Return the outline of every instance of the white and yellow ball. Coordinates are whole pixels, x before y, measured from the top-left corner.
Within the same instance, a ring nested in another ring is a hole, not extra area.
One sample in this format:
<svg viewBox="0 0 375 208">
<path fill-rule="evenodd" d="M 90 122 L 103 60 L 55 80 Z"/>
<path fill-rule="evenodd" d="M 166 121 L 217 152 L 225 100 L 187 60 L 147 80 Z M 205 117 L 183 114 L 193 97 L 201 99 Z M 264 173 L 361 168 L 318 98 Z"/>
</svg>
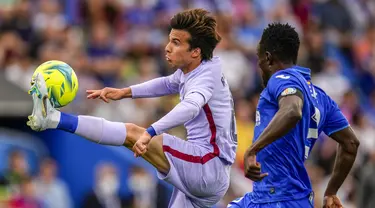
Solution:
<svg viewBox="0 0 375 208">
<path fill-rule="evenodd" d="M 47 86 L 49 98 L 52 104 L 55 108 L 59 108 L 63 107 L 67 105 L 74 100 L 75 97 L 78 90 L 78 80 L 76 75 L 73 69 L 69 65 L 64 62 L 55 60 L 51 60 L 44 63 L 39 66 L 34 72 L 33 77 L 38 73 L 42 74 Z"/>
</svg>

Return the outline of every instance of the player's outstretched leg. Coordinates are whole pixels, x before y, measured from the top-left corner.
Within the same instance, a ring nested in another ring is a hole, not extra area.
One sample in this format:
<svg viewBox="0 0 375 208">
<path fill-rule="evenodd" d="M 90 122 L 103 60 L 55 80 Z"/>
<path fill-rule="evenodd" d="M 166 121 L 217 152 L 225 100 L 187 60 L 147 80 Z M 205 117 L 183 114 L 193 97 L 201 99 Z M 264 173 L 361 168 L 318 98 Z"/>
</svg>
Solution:
<svg viewBox="0 0 375 208">
<path fill-rule="evenodd" d="M 33 86 L 31 88 L 30 93 L 33 99 L 33 111 L 31 116 L 30 114 L 28 124 L 34 131 L 42 131 L 48 129 L 58 129 L 77 134 L 93 142 L 106 145 L 121 146 L 123 145 L 131 150 L 134 144 L 145 130 L 145 129 L 134 124 L 107 121 L 106 119 L 90 116 L 77 116 L 64 113 L 57 110 L 52 106 L 48 98 L 48 91 L 44 80 L 41 74 L 37 74 L 35 78 Z M 142 156 L 161 172 L 164 173 L 168 173 L 170 167 L 169 163 L 164 154 L 162 147 L 162 135 L 153 138 L 149 144 L 147 153 Z"/>
</svg>

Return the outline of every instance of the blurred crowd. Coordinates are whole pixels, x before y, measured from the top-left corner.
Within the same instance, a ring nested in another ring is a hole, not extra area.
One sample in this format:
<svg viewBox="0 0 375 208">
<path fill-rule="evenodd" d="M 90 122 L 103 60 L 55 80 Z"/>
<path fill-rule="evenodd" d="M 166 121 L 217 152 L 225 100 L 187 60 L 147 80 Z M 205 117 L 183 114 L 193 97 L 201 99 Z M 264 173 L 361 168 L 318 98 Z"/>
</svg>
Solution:
<svg viewBox="0 0 375 208">
<path fill-rule="evenodd" d="M 313 83 L 326 91 L 337 102 L 355 130 L 361 142 L 360 150 L 354 169 L 341 189 L 339 194 L 346 207 L 375 207 L 375 181 L 372 177 L 375 173 L 375 132 L 374 128 L 375 114 L 375 1 L 371 0 L 69 0 L 65 1 L 51 0 L 9 0 L 0 2 L 0 72 L 9 80 L 25 90 L 29 88 L 30 77 L 37 65 L 48 60 L 63 60 L 73 67 L 79 79 L 80 88 L 74 103 L 66 107 L 63 111 L 100 116 L 110 120 L 135 123 L 145 127 L 160 118 L 166 113 L 180 100 L 175 96 L 151 99 L 124 100 L 107 104 L 85 99 L 85 90 L 107 86 L 120 88 L 172 73 L 164 60 L 164 48 L 168 40 L 169 20 L 174 13 L 190 8 L 204 8 L 212 12 L 217 18 L 219 32 L 223 38 L 214 53 L 222 59 L 224 73 L 230 85 L 235 101 L 239 141 L 236 163 L 232 170 L 232 181 L 230 189 L 222 202 L 223 205 L 251 190 L 251 182 L 243 177 L 243 153 L 252 142 L 256 104 L 262 90 L 255 51 L 263 29 L 268 23 L 276 21 L 291 24 L 299 33 L 301 41 L 298 64 L 311 68 L 313 76 Z M 314 190 L 316 207 L 321 207 L 323 193 L 332 170 L 336 149 L 335 142 L 323 135 L 318 141 L 307 164 Z M 60 183 L 56 183 L 59 194 L 52 196 L 68 204 L 66 188 Z M 185 133 L 183 128 L 177 128 L 170 131 L 184 139 Z M 24 194 L 29 194 L 30 180 L 23 180 Z M 41 175 L 46 166 L 53 169 L 53 163 L 48 159 L 42 164 Z M 113 172 L 110 167 L 105 166 L 103 172 Z"/>
<path fill-rule="evenodd" d="M 14 149 L 9 152 L 8 163 L 7 167 L 0 176 L 0 207 L 9 208 L 71 208 L 75 207 L 68 186 L 62 179 L 58 177 L 58 164 L 53 158 L 43 158 L 39 163 L 39 167 L 37 172 L 33 173 L 29 167 L 27 155 L 20 149 Z M 78 203 L 78 207 L 85 208 L 105 207 L 106 208 L 148 208 L 167 207 L 168 203 L 167 198 L 162 195 L 167 192 L 148 171 L 139 166 L 133 166 L 130 170 L 129 176 L 125 184 L 120 184 L 119 169 L 115 164 L 107 161 L 97 163 L 94 173 L 94 179 L 93 186 L 84 194 L 82 202 Z M 119 191 L 120 185 L 130 186 L 131 194 L 127 196 L 120 195 Z"/>
</svg>

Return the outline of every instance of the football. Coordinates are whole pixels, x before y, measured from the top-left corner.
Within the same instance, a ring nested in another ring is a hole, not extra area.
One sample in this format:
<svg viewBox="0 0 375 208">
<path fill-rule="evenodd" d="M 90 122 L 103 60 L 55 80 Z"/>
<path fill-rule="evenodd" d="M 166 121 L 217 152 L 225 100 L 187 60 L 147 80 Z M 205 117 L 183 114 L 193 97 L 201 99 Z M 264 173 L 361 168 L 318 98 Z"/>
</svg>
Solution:
<svg viewBox="0 0 375 208">
<path fill-rule="evenodd" d="M 45 80 L 48 91 L 48 96 L 51 102 L 53 107 L 58 108 L 64 107 L 73 101 L 75 97 L 78 90 L 78 80 L 75 72 L 69 65 L 64 62 L 55 60 L 51 60 L 44 63 L 37 67 L 33 75 L 32 81 L 38 72 L 41 74 Z M 30 82 L 33 83 L 33 81 Z"/>
</svg>

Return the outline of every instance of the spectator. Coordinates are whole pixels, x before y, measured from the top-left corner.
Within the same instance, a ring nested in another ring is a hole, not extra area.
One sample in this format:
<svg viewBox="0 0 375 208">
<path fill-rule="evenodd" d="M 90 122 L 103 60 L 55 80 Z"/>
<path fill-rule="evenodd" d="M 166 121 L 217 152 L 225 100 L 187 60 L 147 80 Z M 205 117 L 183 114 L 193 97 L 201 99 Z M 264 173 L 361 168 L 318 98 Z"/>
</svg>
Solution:
<svg viewBox="0 0 375 208">
<path fill-rule="evenodd" d="M 42 208 L 47 207 L 43 203 L 36 195 L 35 190 L 35 186 L 32 181 L 33 180 L 29 177 L 22 179 L 20 186 L 20 194 L 18 195 L 14 195 L 14 198 L 10 200 L 8 207 L 11 208 L 21 208 L 19 207 L 26 208 Z"/>
<path fill-rule="evenodd" d="M 68 189 L 65 183 L 56 177 L 57 171 L 57 164 L 53 159 L 47 158 L 42 161 L 40 167 L 39 175 L 34 181 L 37 196 L 44 201 L 47 207 L 60 208 L 69 208 L 73 207 L 72 205 L 72 201 L 69 194 Z"/>
<path fill-rule="evenodd" d="M 134 196 L 134 207 L 141 208 L 151 208 L 168 207 L 168 200 L 165 194 L 165 190 L 163 190 L 163 186 L 158 185 L 157 179 L 151 175 L 148 171 L 143 168 L 138 166 L 133 166 L 130 172 L 130 176 L 128 180 L 128 185 Z"/>
<path fill-rule="evenodd" d="M 95 173 L 96 177 L 95 184 L 92 191 L 88 193 L 84 199 L 82 206 L 84 208 L 100 207 L 107 208 L 123 208 L 127 207 L 132 208 L 132 200 L 120 198 L 118 191 L 120 185 L 118 176 L 117 169 L 113 164 L 107 163 L 103 163 L 98 166 Z"/>
<path fill-rule="evenodd" d="M 373 149 L 370 155 L 370 159 L 366 166 L 362 169 L 358 187 L 358 192 L 357 207 L 364 208 L 370 208 L 375 207 L 375 178 L 373 177 L 375 173 L 375 153 L 374 149 Z"/>
<path fill-rule="evenodd" d="M 1 180 L 3 184 L 4 184 L 10 188 L 12 194 L 18 194 L 20 191 L 20 184 L 26 180 L 26 186 L 28 182 L 26 179 L 29 179 L 30 176 L 28 168 L 28 162 L 27 164 L 25 153 L 19 150 L 14 150 L 10 152 L 8 160 L 9 162 L 9 166 L 7 170 L 6 169 L 4 173 Z"/>
</svg>

